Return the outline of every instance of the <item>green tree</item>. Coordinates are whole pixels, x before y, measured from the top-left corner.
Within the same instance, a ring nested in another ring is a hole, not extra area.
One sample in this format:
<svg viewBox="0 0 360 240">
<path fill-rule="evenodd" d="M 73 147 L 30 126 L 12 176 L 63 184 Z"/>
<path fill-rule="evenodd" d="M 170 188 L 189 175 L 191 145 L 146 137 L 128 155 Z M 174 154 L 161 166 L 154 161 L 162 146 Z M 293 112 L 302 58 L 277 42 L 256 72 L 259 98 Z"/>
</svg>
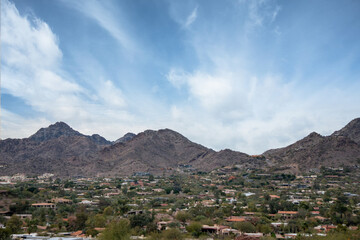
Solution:
<svg viewBox="0 0 360 240">
<path fill-rule="evenodd" d="M 101 214 L 95 214 L 97 215 L 93 215 L 88 218 L 86 222 L 86 226 L 90 227 L 91 228 L 99 227 L 101 228 L 105 227 L 106 223 L 106 217 Z"/>
<path fill-rule="evenodd" d="M 191 214 L 187 212 L 181 211 L 176 214 L 176 219 L 182 223 L 185 224 L 186 221 L 191 219 Z"/>
<path fill-rule="evenodd" d="M 6 224 L 6 228 L 10 231 L 11 234 L 15 234 L 20 232 L 21 230 L 21 229 L 23 223 L 19 217 L 15 215 L 13 215 L 8 221 Z"/>
<path fill-rule="evenodd" d="M 260 224 L 255 227 L 257 228 L 259 232 L 261 232 L 265 234 L 268 234 L 272 232 L 272 229 L 270 225 L 268 224 Z"/>
<path fill-rule="evenodd" d="M 0 239 L 3 240 L 11 240 L 11 233 L 9 229 L 7 228 L 4 229 L 0 228 Z"/>
<path fill-rule="evenodd" d="M 27 228 L 27 233 L 29 233 L 29 234 L 37 231 L 37 227 L 38 221 L 35 219 L 27 219 L 25 220 Z"/>
<path fill-rule="evenodd" d="M 161 240 L 162 239 L 167 240 L 181 240 L 183 239 L 182 232 L 181 234 L 180 230 L 176 229 L 170 229 L 163 231 Z"/>
<path fill-rule="evenodd" d="M 198 222 L 192 222 L 191 224 L 186 227 L 186 230 L 190 233 L 195 237 L 199 237 L 201 235 L 202 231 L 201 232 L 202 228 L 202 225 Z"/>
<path fill-rule="evenodd" d="M 109 224 L 100 236 L 99 239 L 102 240 L 126 240 L 130 239 L 130 226 L 129 221 L 124 219 L 120 219 L 119 221 L 115 221 Z"/>
<path fill-rule="evenodd" d="M 88 228 L 90 229 L 87 229 L 85 233 L 87 235 L 85 236 L 89 236 L 93 237 L 97 236 L 99 232 L 93 228 Z"/>
<path fill-rule="evenodd" d="M 11 205 L 10 207 L 10 211 L 14 213 L 25 213 L 29 210 L 30 206 L 29 202 L 27 201 L 16 201 L 15 204 Z"/>
<path fill-rule="evenodd" d="M 120 198 L 117 200 L 117 204 L 116 207 L 121 214 L 123 214 L 127 213 L 130 209 L 128 205 L 127 206 L 128 202 L 128 199 L 126 198 Z"/>
<path fill-rule="evenodd" d="M 110 216 L 114 214 L 114 209 L 110 206 L 109 206 L 104 209 L 103 214 L 106 216 Z"/>
<path fill-rule="evenodd" d="M 239 222 L 234 224 L 234 228 L 238 229 L 239 231 L 248 233 L 252 233 L 256 232 L 256 228 L 252 223 L 248 222 Z"/>
<path fill-rule="evenodd" d="M 80 211 L 76 214 L 75 218 L 69 218 L 69 224 L 67 228 L 69 231 L 84 230 L 86 226 L 86 222 L 88 218 L 88 216 L 86 212 L 84 211 Z"/>
<path fill-rule="evenodd" d="M 153 217 L 149 214 L 151 213 L 145 212 L 147 213 L 138 214 L 134 215 L 129 218 L 131 227 L 133 228 L 138 227 L 143 227 L 149 224 L 153 221 Z"/>
<path fill-rule="evenodd" d="M 86 225 L 85 223 L 86 223 L 88 216 L 86 212 L 85 211 L 81 211 L 76 214 L 76 223 L 77 229 L 84 229 Z"/>
</svg>

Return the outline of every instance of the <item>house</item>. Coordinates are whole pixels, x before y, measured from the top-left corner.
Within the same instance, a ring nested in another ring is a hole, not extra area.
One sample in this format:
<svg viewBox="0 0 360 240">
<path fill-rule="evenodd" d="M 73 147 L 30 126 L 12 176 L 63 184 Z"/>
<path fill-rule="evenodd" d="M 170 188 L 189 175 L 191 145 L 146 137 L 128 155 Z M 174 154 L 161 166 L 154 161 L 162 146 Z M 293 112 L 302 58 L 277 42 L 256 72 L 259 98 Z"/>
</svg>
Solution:
<svg viewBox="0 0 360 240">
<path fill-rule="evenodd" d="M 230 222 L 242 222 L 246 221 L 245 217 L 235 216 L 231 216 L 225 219 L 227 220 L 225 221 Z"/>
<path fill-rule="evenodd" d="M 290 219 L 295 217 L 298 213 L 297 211 L 278 211 L 278 214 L 282 215 L 280 216 L 286 219 Z"/>
<path fill-rule="evenodd" d="M 225 226 L 217 225 L 215 224 L 214 226 L 204 225 L 202 227 L 202 232 L 206 233 L 215 234 L 220 234 L 222 229 L 225 229 L 229 227 Z"/>
<path fill-rule="evenodd" d="M 57 203 L 64 203 L 68 204 L 72 203 L 72 200 L 63 198 L 54 198 L 50 200 L 52 201 L 50 202 Z"/>
<path fill-rule="evenodd" d="M 280 199 L 280 196 L 276 195 L 269 195 L 271 199 Z"/>
<path fill-rule="evenodd" d="M 229 228 L 225 228 L 220 231 L 221 235 L 228 235 L 233 234 L 235 235 L 240 234 L 240 231 L 235 229 Z"/>
<path fill-rule="evenodd" d="M 40 208 L 45 208 L 56 209 L 56 205 L 53 203 L 36 203 L 32 204 L 33 207 Z"/>
<path fill-rule="evenodd" d="M 159 231 L 166 230 L 169 223 L 172 223 L 172 221 L 161 221 L 157 222 L 157 228 Z"/>
<path fill-rule="evenodd" d="M 14 214 L 17 216 L 21 219 L 23 220 L 26 219 L 32 219 L 32 214 Z"/>
<path fill-rule="evenodd" d="M 263 237 L 263 233 L 244 233 L 241 235 L 236 237 L 235 240 L 254 240 L 261 239 Z"/>
</svg>

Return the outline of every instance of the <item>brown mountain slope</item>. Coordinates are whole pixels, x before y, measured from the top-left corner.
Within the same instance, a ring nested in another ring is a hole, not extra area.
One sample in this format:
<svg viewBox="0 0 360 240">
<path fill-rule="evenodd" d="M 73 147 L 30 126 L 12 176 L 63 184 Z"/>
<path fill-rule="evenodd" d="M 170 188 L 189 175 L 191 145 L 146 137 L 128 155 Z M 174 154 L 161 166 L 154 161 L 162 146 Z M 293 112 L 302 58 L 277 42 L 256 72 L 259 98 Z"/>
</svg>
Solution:
<svg viewBox="0 0 360 240">
<path fill-rule="evenodd" d="M 312 133 L 300 141 L 299 141 L 286 147 L 277 149 L 268 150 L 263 154 L 267 159 L 271 161 L 272 165 L 279 167 L 289 167 L 291 172 L 297 172 L 308 171 L 311 169 L 318 169 L 322 166 L 332 167 L 347 166 L 351 166 L 355 165 L 360 157 L 360 145 L 359 145 L 351 139 L 345 136 L 333 135 L 324 137 L 316 133 Z"/>
<path fill-rule="evenodd" d="M 354 141 L 358 144 L 360 144 L 360 118 L 356 118 L 346 125 L 345 127 L 338 131 L 336 131 L 331 135 L 334 136 L 344 136 L 349 138 Z"/>
<path fill-rule="evenodd" d="M 267 151 L 263 154 L 267 160 L 262 157 L 251 157 L 247 154 L 226 149 L 218 152 L 192 142 L 177 132 L 167 129 L 156 131 L 149 130 L 129 137 L 124 136 L 125 141 L 111 143 L 99 135 L 86 136 L 74 130 L 64 123 L 60 122 L 41 129 L 29 138 L 0 140 L 0 175 L 9 175 L 17 173 L 34 174 L 41 174 L 47 172 L 53 173 L 59 176 L 72 176 L 76 175 L 91 176 L 101 175 L 106 176 L 113 176 L 130 175 L 136 172 L 149 172 L 155 174 L 171 174 L 180 164 L 191 165 L 196 171 L 210 171 L 219 167 L 237 165 L 244 168 L 290 167 L 290 171 L 294 172 L 307 171 L 312 168 L 318 168 L 322 166 L 332 166 L 355 165 L 360 157 L 360 145 L 356 142 L 359 138 L 359 119 L 355 119 L 342 129 L 327 137 L 314 133 L 297 142 L 286 147 Z"/>
<path fill-rule="evenodd" d="M 79 175 L 94 176 L 98 175 L 111 176 L 130 175 L 136 172 L 149 172 L 155 174 L 171 173 L 181 164 L 192 165 L 196 170 L 207 171 L 223 166 L 236 164 L 251 164 L 250 159 L 247 154 L 226 150 L 218 152 L 192 142 L 177 132 L 167 129 L 156 131 L 148 130 L 137 135 L 125 136 L 126 141 L 118 142 L 111 145 L 108 141 L 98 135 L 86 136 L 74 130 L 64 123 L 60 122 L 41 129 L 29 138 L 21 139 L 7 139 L 0 142 L 0 165 L 4 166 L 0 170 L 1 175 L 18 173 L 37 174 L 48 172 L 54 173 L 59 176 L 65 176 Z"/>
<path fill-rule="evenodd" d="M 58 122 L 46 128 L 42 128 L 33 135 L 28 138 L 20 139 L 6 139 L 0 141 L 0 171 L 0 175 L 9 175 L 17 173 L 40 174 L 47 172 L 55 173 L 58 175 L 78 175 L 91 169 L 93 164 L 90 161 L 97 152 L 105 146 L 111 143 L 99 135 L 86 136 L 74 130 L 64 123 Z M 80 159 L 80 161 L 74 161 L 74 159 Z"/>
<path fill-rule="evenodd" d="M 3 167 L 0 170 L 0 175 L 9 175 L 17 173 L 40 174 L 48 172 L 60 175 L 78 175 L 89 167 L 89 161 L 97 151 L 104 147 L 95 143 L 89 138 L 82 136 L 61 136 L 55 139 L 51 139 L 47 141 L 39 142 L 27 139 L 11 139 L 0 141 L 0 163 Z M 72 161 L 76 158 L 82 161 Z"/>
<path fill-rule="evenodd" d="M 261 168 L 266 167 L 265 161 L 260 159 L 253 158 L 248 155 L 247 154 L 227 149 L 217 152 L 213 151 L 206 154 L 206 155 L 199 158 L 193 162 L 193 166 L 204 171 L 208 171 L 225 166 L 239 165 L 240 167 L 245 169 L 248 168 Z"/>
<path fill-rule="evenodd" d="M 137 135 L 130 140 L 124 143 L 117 143 L 111 146 L 105 148 L 99 153 L 98 157 L 108 163 L 112 168 L 103 170 L 107 173 L 118 174 L 132 173 L 141 171 L 144 172 L 150 172 L 156 174 L 160 174 L 176 167 L 180 164 L 189 164 L 200 159 L 206 154 L 216 152 L 212 150 L 192 142 L 180 134 L 174 131 L 167 129 L 156 131 L 148 130 Z"/>
</svg>

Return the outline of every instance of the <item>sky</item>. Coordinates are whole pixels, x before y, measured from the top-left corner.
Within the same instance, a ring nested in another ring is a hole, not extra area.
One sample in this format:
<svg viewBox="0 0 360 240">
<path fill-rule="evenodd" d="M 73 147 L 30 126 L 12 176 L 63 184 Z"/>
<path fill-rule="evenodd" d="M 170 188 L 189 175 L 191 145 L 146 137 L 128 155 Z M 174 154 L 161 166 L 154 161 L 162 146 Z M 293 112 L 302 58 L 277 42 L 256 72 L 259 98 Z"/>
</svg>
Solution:
<svg viewBox="0 0 360 240">
<path fill-rule="evenodd" d="M 138 133 L 148 129 L 154 130 L 168 128 L 177 131 L 193 141 L 215 150 L 228 148 L 250 154 L 259 154 L 271 148 L 283 147 L 315 131 L 323 135 L 329 135 L 360 115 L 360 1 L 354 0 L 281 1 L 265 0 L 254 1 L 248 0 L 184 0 L 180 1 L 164 0 L 1 0 L 1 139 L 28 137 L 39 129 L 61 120 L 82 133 L 90 135 L 97 133 L 109 140 L 116 140 L 128 132 Z"/>
</svg>

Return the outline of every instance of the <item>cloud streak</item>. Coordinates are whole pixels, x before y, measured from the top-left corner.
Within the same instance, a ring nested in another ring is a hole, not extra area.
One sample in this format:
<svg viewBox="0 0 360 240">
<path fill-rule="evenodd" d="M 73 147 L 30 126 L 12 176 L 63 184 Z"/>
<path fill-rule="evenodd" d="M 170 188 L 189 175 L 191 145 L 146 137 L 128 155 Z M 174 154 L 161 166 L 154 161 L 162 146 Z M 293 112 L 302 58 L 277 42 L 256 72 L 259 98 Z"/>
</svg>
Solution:
<svg viewBox="0 0 360 240">
<path fill-rule="evenodd" d="M 239 4 L 248 8 L 248 16 L 233 29 L 227 30 L 232 35 L 221 36 L 222 30 L 211 32 L 206 28 L 197 28 L 187 40 L 191 44 L 201 61 L 199 66 L 193 70 L 187 71 L 178 67 L 171 67 L 167 75 L 167 80 L 175 87 L 180 90 L 186 90 L 188 94 L 188 101 L 173 105 L 171 109 L 172 117 L 176 120 L 175 129 L 182 129 L 185 134 L 198 141 L 218 149 L 228 146 L 238 150 L 256 154 L 271 148 L 284 146 L 293 142 L 313 131 L 317 131 L 323 134 L 329 134 L 341 126 L 339 113 L 348 120 L 356 117 L 356 110 L 347 103 L 346 95 L 351 92 L 352 101 L 356 102 L 360 100 L 351 88 L 360 89 L 358 84 L 338 91 L 338 85 L 328 82 L 325 87 L 304 90 L 303 83 L 296 75 L 286 75 L 273 70 L 262 71 L 259 65 L 263 62 L 260 57 L 254 57 L 252 51 L 258 52 L 255 48 L 260 40 L 256 37 L 270 37 L 266 34 L 267 29 L 275 29 L 267 33 L 280 32 L 280 28 L 271 25 L 281 12 L 281 7 L 270 1 L 243 1 Z M 337 102 L 332 104 L 327 96 L 334 96 Z M 331 77 L 331 73 L 323 72 L 321 78 Z M 259 62 L 253 66 L 248 63 Z M 316 81 L 319 75 L 311 80 Z M 280 37 L 279 33 L 274 37 Z"/>
<path fill-rule="evenodd" d="M 121 19 L 122 12 L 116 13 L 112 10 L 116 9 L 112 5 L 112 1 L 101 1 L 91 0 L 73 1 L 63 0 L 64 3 L 69 7 L 74 9 L 78 11 L 88 18 L 92 19 L 100 26 L 108 32 L 113 38 L 117 40 L 122 47 L 127 51 L 132 54 L 138 51 L 138 46 L 135 45 L 135 39 L 131 38 L 129 34 L 124 26 L 120 24 L 119 19 Z"/>
<path fill-rule="evenodd" d="M 197 17 L 197 13 L 198 7 L 195 7 L 194 9 L 189 16 L 188 16 L 184 25 L 184 27 L 188 28 L 196 19 Z"/>
</svg>

